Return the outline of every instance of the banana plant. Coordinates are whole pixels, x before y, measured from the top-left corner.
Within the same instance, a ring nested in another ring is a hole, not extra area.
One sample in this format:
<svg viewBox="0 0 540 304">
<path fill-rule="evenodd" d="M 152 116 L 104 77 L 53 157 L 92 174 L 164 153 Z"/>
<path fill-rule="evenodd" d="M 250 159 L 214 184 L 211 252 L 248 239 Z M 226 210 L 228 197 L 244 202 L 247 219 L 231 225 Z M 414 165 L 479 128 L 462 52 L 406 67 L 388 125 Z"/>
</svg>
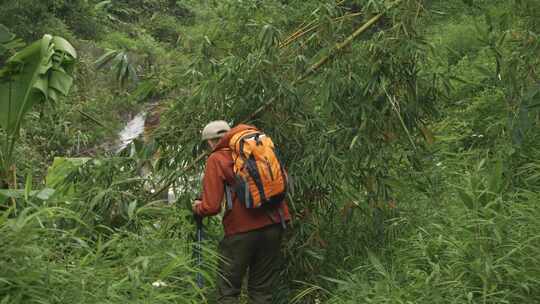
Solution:
<svg viewBox="0 0 540 304">
<path fill-rule="evenodd" d="M 67 95 L 73 83 L 72 71 L 77 55 L 76 51 L 72 45 L 62 37 L 48 35 L 44 35 L 41 39 L 21 50 L 8 59 L 5 66 L 0 69 L 0 129 L 2 127 L 0 155 L 0 179 L 11 187 L 16 187 L 16 178 L 13 155 L 15 145 L 19 137 L 19 133 L 25 114 L 36 104 L 45 102 L 56 103 L 61 95 Z"/>
</svg>

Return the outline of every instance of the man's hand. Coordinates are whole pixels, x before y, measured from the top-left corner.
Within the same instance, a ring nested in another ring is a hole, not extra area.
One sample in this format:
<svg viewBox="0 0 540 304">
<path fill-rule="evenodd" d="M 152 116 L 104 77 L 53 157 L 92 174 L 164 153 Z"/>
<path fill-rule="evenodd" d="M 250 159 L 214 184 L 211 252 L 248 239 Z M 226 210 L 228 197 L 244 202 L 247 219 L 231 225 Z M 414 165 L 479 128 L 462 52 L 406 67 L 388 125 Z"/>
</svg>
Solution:
<svg viewBox="0 0 540 304">
<path fill-rule="evenodd" d="M 200 200 L 195 200 L 192 204 L 192 209 L 193 213 L 198 214 L 197 209 L 198 209 L 198 205 L 199 205 L 203 202 Z"/>
</svg>

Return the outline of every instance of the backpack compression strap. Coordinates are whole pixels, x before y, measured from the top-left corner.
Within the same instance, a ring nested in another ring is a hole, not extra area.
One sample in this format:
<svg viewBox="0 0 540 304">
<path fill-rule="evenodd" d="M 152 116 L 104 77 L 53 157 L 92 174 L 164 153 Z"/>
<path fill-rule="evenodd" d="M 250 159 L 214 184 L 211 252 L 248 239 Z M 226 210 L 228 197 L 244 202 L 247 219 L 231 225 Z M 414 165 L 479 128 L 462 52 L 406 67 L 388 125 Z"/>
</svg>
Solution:
<svg viewBox="0 0 540 304">
<path fill-rule="evenodd" d="M 226 198 L 225 196 L 227 210 L 232 210 L 233 206 L 232 193 L 232 191 L 230 186 L 226 184 L 225 186 L 225 190 Z M 287 226 L 285 222 L 285 218 L 282 206 L 281 206 L 277 208 L 280 223 L 283 229 L 287 229 Z M 267 213 L 271 221 L 274 222 L 274 220 L 272 216 L 268 213 Z"/>
<path fill-rule="evenodd" d="M 233 205 L 232 194 L 230 186 L 226 184 L 225 187 L 226 200 L 227 208 L 228 210 L 232 210 Z"/>
</svg>

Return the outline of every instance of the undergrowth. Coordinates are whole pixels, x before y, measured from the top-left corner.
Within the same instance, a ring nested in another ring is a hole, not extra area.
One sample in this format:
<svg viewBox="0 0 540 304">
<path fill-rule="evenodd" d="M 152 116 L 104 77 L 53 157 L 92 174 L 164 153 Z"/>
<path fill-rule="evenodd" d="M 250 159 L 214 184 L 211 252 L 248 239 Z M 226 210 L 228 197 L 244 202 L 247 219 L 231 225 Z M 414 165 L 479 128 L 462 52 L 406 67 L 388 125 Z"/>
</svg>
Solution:
<svg viewBox="0 0 540 304">
<path fill-rule="evenodd" d="M 267 107 L 249 120 L 272 136 L 294 182 L 288 199 L 294 215 L 283 249 L 287 259 L 279 290 L 281 303 L 540 303 L 539 180 L 538 109 L 540 94 L 538 67 L 540 5 L 534 1 L 338 1 L 174 1 L 163 0 L 111 1 L 41 1 L 17 0 L 1 5 L 0 21 L 28 43 L 49 32 L 69 39 L 80 53 L 72 93 L 53 107 L 37 106 L 27 115 L 15 153 L 14 189 L 0 189 L 0 303 L 212 303 L 217 261 L 216 244 L 222 236 L 220 218 L 207 220 L 203 264 L 197 265 L 193 255 L 193 224 L 189 207 L 197 192 L 202 164 L 189 165 L 202 150 L 199 131 L 211 119 L 226 119 L 236 125 L 263 105 Z M 158 126 L 117 156 L 110 152 L 111 143 L 122 123 L 151 103 L 159 103 Z M 386 14 L 354 42 L 334 54 L 332 48 L 381 11 Z M 122 59 L 102 65 L 106 53 Z M 166 194 L 168 185 L 177 198 L 167 203 Z M 196 273 L 204 276 L 205 287 L 196 286 Z M 312 65 L 331 53 L 327 66 Z"/>
</svg>

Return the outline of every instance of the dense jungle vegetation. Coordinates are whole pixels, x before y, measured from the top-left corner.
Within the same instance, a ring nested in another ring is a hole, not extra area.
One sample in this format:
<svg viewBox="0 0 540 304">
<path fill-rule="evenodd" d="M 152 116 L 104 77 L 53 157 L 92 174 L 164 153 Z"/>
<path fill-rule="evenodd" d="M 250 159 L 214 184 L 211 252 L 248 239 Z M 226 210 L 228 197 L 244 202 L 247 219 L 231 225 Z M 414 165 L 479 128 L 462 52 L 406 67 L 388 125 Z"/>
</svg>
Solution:
<svg viewBox="0 0 540 304">
<path fill-rule="evenodd" d="M 194 227 L 189 206 L 196 195 L 204 162 L 194 162 L 204 149 L 200 143 L 200 129 L 210 120 L 225 119 L 234 124 L 246 121 L 260 127 L 273 137 L 295 183 L 289 198 L 294 217 L 283 248 L 287 260 L 281 287 L 276 288 L 278 303 L 540 303 L 540 0 L 239 0 L 0 0 L 0 303 L 212 303 L 217 257 L 215 247 L 223 232 L 219 218 L 207 220 L 203 264 L 195 264 L 192 252 Z M 119 153 L 114 153 L 117 132 L 140 111 L 148 112 L 145 134 Z M 194 278 L 202 272 L 206 285 L 199 289 Z M 176 192 L 174 204 L 167 203 L 168 187 Z"/>
</svg>

